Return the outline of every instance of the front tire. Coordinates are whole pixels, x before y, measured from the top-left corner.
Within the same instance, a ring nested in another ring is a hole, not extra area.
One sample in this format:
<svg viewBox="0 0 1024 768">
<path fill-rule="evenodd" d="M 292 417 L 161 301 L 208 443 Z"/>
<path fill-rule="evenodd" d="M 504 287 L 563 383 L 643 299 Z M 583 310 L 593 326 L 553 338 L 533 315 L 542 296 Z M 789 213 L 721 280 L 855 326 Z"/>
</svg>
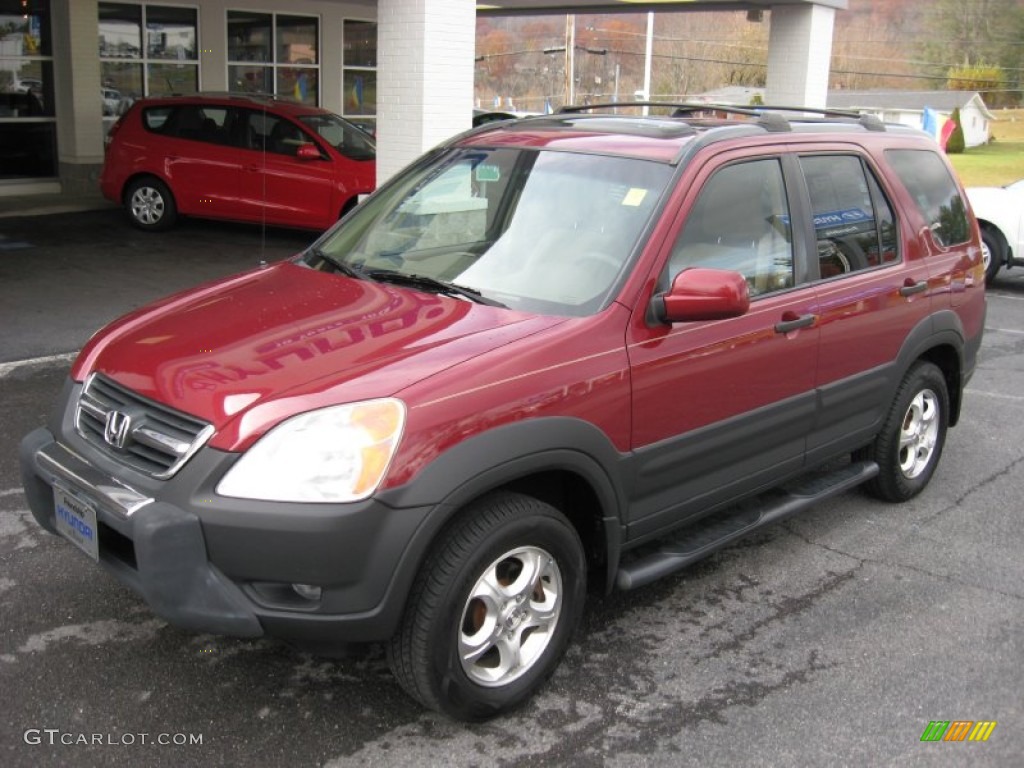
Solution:
<svg viewBox="0 0 1024 768">
<path fill-rule="evenodd" d="M 874 443 L 862 452 L 858 458 L 876 461 L 880 470 L 878 475 L 866 484 L 865 488 L 870 494 L 887 501 L 903 502 L 918 494 L 927 486 L 941 457 L 949 418 L 949 396 L 945 378 L 941 370 L 932 363 L 919 362 L 909 370 L 899 388 L 890 410 Z"/>
<path fill-rule="evenodd" d="M 586 581 L 586 563 L 578 534 L 566 518 L 556 508 L 526 495 L 504 492 L 485 497 L 467 508 L 456 524 L 441 536 L 414 585 L 402 624 L 388 648 L 389 665 L 402 687 L 422 704 L 461 720 L 479 720 L 508 710 L 528 699 L 554 670 L 565 651 L 582 612 Z"/>
<path fill-rule="evenodd" d="M 136 180 L 130 184 L 125 194 L 125 208 L 133 225 L 145 231 L 161 231 L 169 228 L 175 223 L 177 216 L 175 200 L 169 188 L 161 180 L 151 177 L 144 177 Z"/>
</svg>

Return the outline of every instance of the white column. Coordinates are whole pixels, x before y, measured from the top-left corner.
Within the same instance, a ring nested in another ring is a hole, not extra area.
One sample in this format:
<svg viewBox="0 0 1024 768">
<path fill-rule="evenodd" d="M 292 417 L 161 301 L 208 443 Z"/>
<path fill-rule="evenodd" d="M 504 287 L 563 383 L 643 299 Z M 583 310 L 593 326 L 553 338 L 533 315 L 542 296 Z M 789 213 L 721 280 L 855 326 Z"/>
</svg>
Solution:
<svg viewBox="0 0 1024 768">
<path fill-rule="evenodd" d="M 768 64 L 765 102 L 771 105 L 825 108 L 827 98 L 835 12 L 835 8 L 812 4 L 808 5 L 775 5 L 771 7 Z"/>
<path fill-rule="evenodd" d="M 475 0 L 380 0 L 378 7 L 378 70 L 377 75 L 378 133 L 377 180 L 380 184 L 428 149 L 471 126 L 472 113 L 475 42 Z"/>
</svg>

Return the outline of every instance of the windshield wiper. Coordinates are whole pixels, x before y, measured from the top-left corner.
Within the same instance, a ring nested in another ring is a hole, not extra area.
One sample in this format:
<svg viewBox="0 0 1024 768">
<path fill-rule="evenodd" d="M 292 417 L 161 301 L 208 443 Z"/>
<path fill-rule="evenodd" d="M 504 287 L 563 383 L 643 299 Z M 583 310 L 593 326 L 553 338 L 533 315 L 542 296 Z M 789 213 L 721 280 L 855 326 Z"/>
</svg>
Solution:
<svg viewBox="0 0 1024 768">
<path fill-rule="evenodd" d="M 364 280 L 368 277 L 367 273 L 360 269 L 337 259 L 323 251 L 320 247 L 313 246 L 308 249 L 309 253 L 334 267 L 337 271 L 349 277 L 356 279 Z"/>
<path fill-rule="evenodd" d="M 382 282 L 389 282 L 449 295 L 458 296 L 483 305 L 506 308 L 505 304 L 482 295 L 480 291 L 474 289 L 422 275 L 404 273 L 392 270 L 376 269 L 365 272 L 364 276 Z"/>
</svg>

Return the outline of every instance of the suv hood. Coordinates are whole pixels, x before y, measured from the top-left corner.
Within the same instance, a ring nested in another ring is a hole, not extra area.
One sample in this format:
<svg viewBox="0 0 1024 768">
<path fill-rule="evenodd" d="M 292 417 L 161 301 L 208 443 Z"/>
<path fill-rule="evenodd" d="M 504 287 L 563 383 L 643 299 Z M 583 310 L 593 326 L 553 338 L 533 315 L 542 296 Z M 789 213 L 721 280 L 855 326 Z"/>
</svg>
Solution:
<svg viewBox="0 0 1024 768">
<path fill-rule="evenodd" d="M 410 385 L 501 345 L 563 322 L 564 318 L 524 314 L 406 288 L 320 272 L 289 262 L 281 263 L 172 296 L 115 321 L 91 338 L 74 365 L 71 376 L 80 381 L 96 370 L 141 395 L 212 423 L 217 431 L 210 444 L 226 450 L 242 450 L 273 425 L 294 414 L 328 405 L 392 395 Z"/>
</svg>

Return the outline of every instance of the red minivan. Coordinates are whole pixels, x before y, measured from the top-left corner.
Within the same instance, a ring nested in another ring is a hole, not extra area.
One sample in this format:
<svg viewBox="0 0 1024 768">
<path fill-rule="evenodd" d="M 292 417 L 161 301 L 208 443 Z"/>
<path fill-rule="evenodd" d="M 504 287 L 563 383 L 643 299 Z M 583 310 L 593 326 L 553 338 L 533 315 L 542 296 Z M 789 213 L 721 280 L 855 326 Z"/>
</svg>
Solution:
<svg viewBox="0 0 1024 768">
<path fill-rule="evenodd" d="M 375 187 L 375 143 L 371 136 L 353 124 L 323 109 L 263 96 L 195 94 L 138 100 L 112 127 L 108 135 L 105 161 L 100 181 L 103 196 L 125 207 L 133 224 L 144 230 L 163 230 L 173 225 L 179 215 L 260 223 L 316 230 L 328 228 Z"/>
</svg>

